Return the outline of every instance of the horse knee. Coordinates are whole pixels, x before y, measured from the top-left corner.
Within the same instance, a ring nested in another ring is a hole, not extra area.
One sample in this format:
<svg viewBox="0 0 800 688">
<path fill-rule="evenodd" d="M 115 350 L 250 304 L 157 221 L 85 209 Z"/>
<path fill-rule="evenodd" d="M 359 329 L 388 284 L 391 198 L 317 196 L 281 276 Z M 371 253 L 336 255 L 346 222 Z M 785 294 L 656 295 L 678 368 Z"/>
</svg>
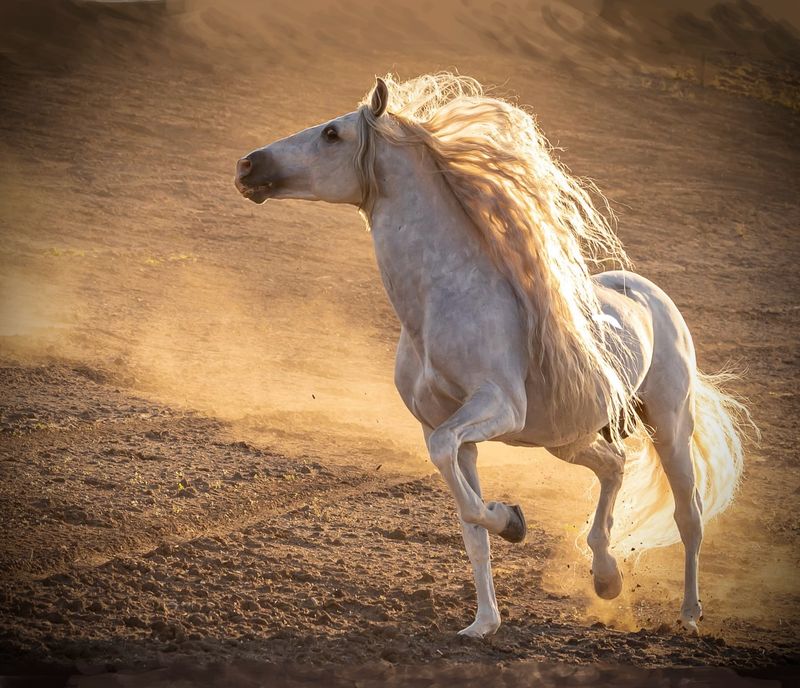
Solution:
<svg viewBox="0 0 800 688">
<path fill-rule="evenodd" d="M 428 437 L 428 447 L 429 455 L 434 466 L 441 472 L 446 470 L 453 465 L 457 458 L 458 448 L 456 439 L 453 433 L 448 429 L 437 429 Z"/>
</svg>

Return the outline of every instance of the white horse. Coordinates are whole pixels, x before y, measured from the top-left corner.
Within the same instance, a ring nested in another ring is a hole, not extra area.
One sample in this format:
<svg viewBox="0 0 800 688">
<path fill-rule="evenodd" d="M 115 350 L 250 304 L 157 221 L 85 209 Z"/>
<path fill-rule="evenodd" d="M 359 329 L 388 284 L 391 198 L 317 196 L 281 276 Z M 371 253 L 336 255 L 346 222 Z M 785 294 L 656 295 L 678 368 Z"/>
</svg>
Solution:
<svg viewBox="0 0 800 688">
<path fill-rule="evenodd" d="M 318 200 L 358 205 L 370 228 L 383 284 L 402 326 L 396 361 L 395 383 L 405 404 L 422 426 L 430 456 L 454 497 L 477 590 L 477 617 L 461 634 L 480 638 L 495 633 L 501 623 L 492 579 L 489 534 L 521 543 L 527 531 L 520 506 L 483 501 L 476 466 L 478 441 L 495 440 L 514 445 L 544 447 L 560 459 L 590 468 L 600 481 L 599 501 L 588 537 L 595 591 L 608 600 L 621 593 L 622 577 L 612 550 L 634 544 L 637 551 L 682 539 L 685 550 L 685 593 L 679 621 L 693 633 L 702 617 L 697 574 L 704 521 L 723 510 L 732 499 L 743 465 L 738 419 L 747 411 L 697 371 L 691 334 L 676 306 L 660 288 L 636 273 L 621 270 L 589 274 L 606 257 L 626 264 L 625 252 L 591 196 L 602 197 L 594 186 L 573 177 L 555 159 L 531 115 L 509 102 L 486 96 L 477 81 L 443 72 L 400 83 L 389 77 L 379 80 L 357 110 L 260 148 L 238 160 L 235 183 L 241 194 L 259 204 L 270 198 Z M 613 515 L 624 522 L 623 536 L 612 542 Z"/>
</svg>

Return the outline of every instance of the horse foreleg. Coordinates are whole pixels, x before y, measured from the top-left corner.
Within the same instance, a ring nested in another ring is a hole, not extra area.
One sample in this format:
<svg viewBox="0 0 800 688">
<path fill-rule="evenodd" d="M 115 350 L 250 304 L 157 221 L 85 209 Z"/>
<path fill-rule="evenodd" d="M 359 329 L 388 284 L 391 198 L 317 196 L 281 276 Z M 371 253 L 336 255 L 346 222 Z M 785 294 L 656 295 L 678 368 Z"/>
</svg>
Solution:
<svg viewBox="0 0 800 688">
<path fill-rule="evenodd" d="M 495 533 L 514 541 L 524 540 L 525 528 L 521 510 L 501 503 L 484 504 L 481 496 L 476 472 L 469 457 L 470 450 L 460 451 L 464 445 L 496 437 L 519 430 L 524 420 L 524 409 L 517 408 L 497 385 L 489 383 L 478 389 L 455 414 L 434 430 L 426 429 L 426 440 L 432 462 L 440 472 L 454 497 L 462 526 L 466 548 L 472 564 L 478 595 L 479 607 L 475 622 L 460 632 L 465 635 L 480 637 L 493 634 L 500 625 L 491 573 L 488 534 Z"/>
<path fill-rule="evenodd" d="M 497 385 L 489 383 L 475 391 L 456 413 L 434 430 L 426 429 L 425 436 L 431 460 L 441 474 L 455 499 L 459 515 L 465 523 L 483 526 L 489 533 L 496 534 L 515 542 L 524 539 L 524 524 L 520 508 L 496 502 L 485 504 L 466 479 L 458 464 L 458 450 L 465 443 L 475 443 L 521 430 L 524 423 L 525 411 L 517 407 Z"/>
<path fill-rule="evenodd" d="M 587 541 L 593 555 L 592 572 L 595 590 L 598 596 L 604 599 L 614 599 L 620 594 L 622 587 L 622 576 L 615 559 L 609 552 L 610 532 L 613 525 L 613 511 L 616 498 L 622 483 L 625 458 L 623 453 L 603 439 L 598 438 L 589 446 L 571 455 L 565 455 L 557 450 L 550 451 L 568 462 L 589 467 L 596 475 L 600 483 L 600 494 L 593 522 Z"/>
<path fill-rule="evenodd" d="M 471 564 L 477 595 L 477 610 L 475 620 L 470 626 L 462 630 L 460 634 L 471 636 L 484 636 L 493 634 L 500 625 L 500 615 L 497 605 L 491 567 L 491 555 L 488 531 L 482 526 L 465 522 L 461 519 L 462 533 L 466 551 Z M 479 497 L 482 495 L 477 470 L 477 447 L 473 442 L 462 445 L 458 452 L 458 465 L 470 486 Z"/>
</svg>

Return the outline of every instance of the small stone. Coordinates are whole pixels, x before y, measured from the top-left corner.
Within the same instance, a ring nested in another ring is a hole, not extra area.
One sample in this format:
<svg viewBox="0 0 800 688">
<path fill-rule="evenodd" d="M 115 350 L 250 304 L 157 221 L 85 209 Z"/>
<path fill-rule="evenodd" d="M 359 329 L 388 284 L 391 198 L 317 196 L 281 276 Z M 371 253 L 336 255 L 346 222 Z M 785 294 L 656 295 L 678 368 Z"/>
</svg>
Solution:
<svg viewBox="0 0 800 688">
<path fill-rule="evenodd" d="M 387 533 L 385 537 L 392 540 L 403 541 L 407 539 L 406 533 L 402 529 L 398 528 Z"/>
<path fill-rule="evenodd" d="M 319 607 L 319 602 L 313 597 L 311 597 L 300 603 L 301 607 L 308 609 L 315 609 Z"/>
</svg>

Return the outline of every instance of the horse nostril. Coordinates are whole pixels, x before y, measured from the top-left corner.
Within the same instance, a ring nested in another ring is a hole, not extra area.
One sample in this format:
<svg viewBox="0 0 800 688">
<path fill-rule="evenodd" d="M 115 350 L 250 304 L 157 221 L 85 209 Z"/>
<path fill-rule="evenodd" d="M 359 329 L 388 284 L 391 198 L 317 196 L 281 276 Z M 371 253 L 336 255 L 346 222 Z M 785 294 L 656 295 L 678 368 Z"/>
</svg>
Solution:
<svg viewBox="0 0 800 688">
<path fill-rule="evenodd" d="M 241 179 L 247 176 L 252 170 L 253 165 L 251 160 L 245 157 L 240 159 L 237 164 L 237 177 Z"/>
</svg>

